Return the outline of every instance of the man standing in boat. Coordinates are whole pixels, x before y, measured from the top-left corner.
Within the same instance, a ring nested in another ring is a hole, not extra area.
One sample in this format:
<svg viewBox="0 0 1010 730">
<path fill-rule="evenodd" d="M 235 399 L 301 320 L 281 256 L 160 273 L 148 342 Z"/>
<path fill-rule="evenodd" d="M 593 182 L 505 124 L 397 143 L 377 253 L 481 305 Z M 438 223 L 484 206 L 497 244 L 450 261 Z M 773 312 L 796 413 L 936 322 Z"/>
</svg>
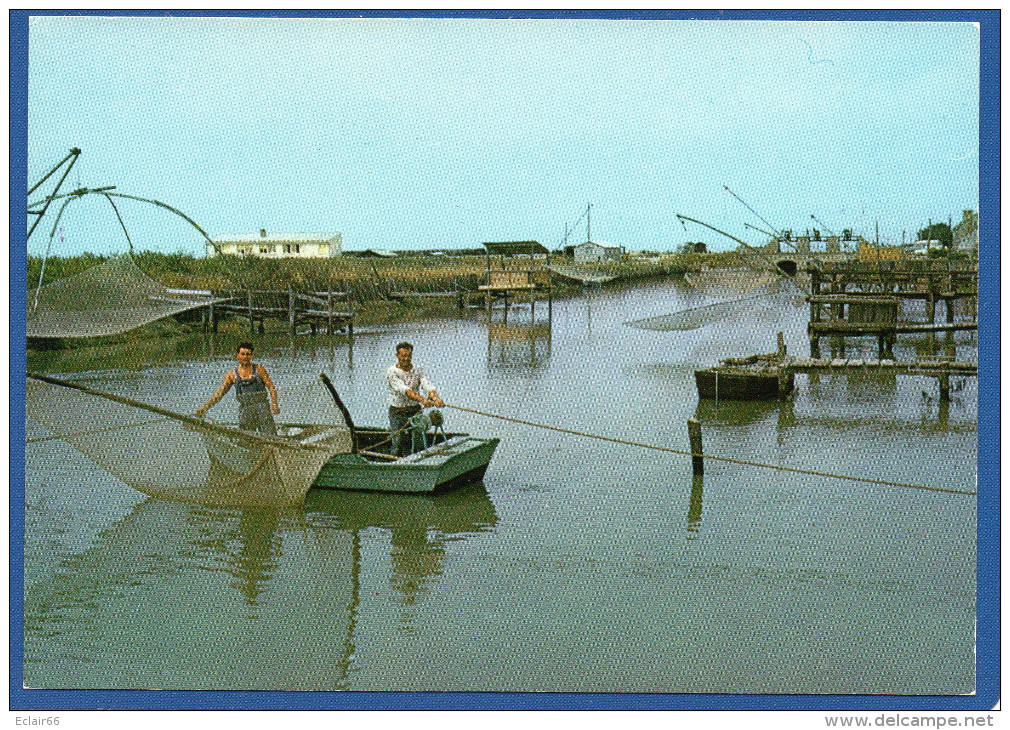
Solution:
<svg viewBox="0 0 1010 730">
<path fill-rule="evenodd" d="M 396 345 L 396 364 L 388 368 L 386 372 L 387 383 L 391 393 L 388 413 L 391 436 L 391 455 L 401 456 L 401 447 L 405 434 L 403 430 L 411 417 L 421 412 L 425 407 L 434 406 L 443 407 L 444 403 L 439 397 L 435 387 L 428 379 L 423 369 L 412 364 L 413 345 L 406 342 L 401 342 Z M 421 395 L 422 389 L 426 395 Z"/>
<path fill-rule="evenodd" d="M 276 389 L 266 369 L 261 365 L 252 363 L 253 345 L 247 342 L 239 343 L 236 351 L 237 367 L 227 372 L 221 385 L 210 398 L 207 403 L 195 412 L 196 416 L 203 417 L 209 408 L 218 402 L 234 384 L 239 406 L 239 429 L 254 430 L 264 434 L 276 436 L 277 431 L 273 416 L 279 413 L 278 397 Z"/>
</svg>

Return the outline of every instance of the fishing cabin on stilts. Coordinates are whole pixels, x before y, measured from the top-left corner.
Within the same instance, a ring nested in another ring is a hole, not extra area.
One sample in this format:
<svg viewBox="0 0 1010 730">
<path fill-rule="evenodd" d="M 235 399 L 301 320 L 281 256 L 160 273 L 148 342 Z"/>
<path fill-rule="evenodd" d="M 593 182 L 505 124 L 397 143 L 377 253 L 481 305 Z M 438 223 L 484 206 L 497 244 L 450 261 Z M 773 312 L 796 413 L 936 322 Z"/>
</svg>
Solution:
<svg viewBox="0 0 1010 730">
<path fill-rule="evenodd" d="M 505 242 L 485 242 L 487 268 L 484 283 L 477 288 L 485 294 L 485 304 L 489 317 L 494 299 L 502 299 L 504 307 L 504 316 L 507 322 L 510 295 L 517 296 L 524 292 L 528 295 L 532 318 L 535 313 L 535 304 L 537 297 L 546 295 L 549 319 L 552 312 L 552 282 L 550 266 L 550 250 L 536 241 L 509 241 Z"/>
</svg>

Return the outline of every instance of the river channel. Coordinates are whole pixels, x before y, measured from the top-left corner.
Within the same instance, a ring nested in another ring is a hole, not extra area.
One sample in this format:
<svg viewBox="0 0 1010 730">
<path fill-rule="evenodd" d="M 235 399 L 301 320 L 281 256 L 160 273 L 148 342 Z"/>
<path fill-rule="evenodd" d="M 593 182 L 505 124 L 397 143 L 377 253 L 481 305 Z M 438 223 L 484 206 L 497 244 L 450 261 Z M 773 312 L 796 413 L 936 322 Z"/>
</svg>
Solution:
<svg viewBox="0 0 1010 730">
<path fill-rule="evenodd" d="M 445 408 L 446 428 L 502 439 L 483 483 L 435 497 L 313 491 L 302 509 L 240 510 L 145 498 L 58 441 L 33 441 L 26 446 L 25 516 L 24 683 L 35 688 L 765 693 L 958 694 L 974 691 L 976 504 L 973 496 L 836 479 L 708 460 L 703 479 L 692 479 L 690 458 Z M 591 290 L 564 300 L 495 312 L 490 325 L 482 309 L 355 334 L 352 345 L 342 338 L 257 336 L 257 360 L 267 366 L 280 391 L 282 421 L 337 421 L 339 417 L 317 375 L 327 372 L 358 424 L 385 425 L 384 375 L 399 340 L 409 340 L 448 404 L 633 442 L 687 450 L 687 418 L 700 419 L 706 453 L 800 469 L 967 491 L 976 489 L 977 386 L 974 378 L 953 381 L 950 405 L 938 403 L 936 379 L 917 376 L 797 375 L 795 397 L 784 403 L 699 403 L 692 371 L 726 357 L 775 351 L 776 332 L 783 331 L 790 354 L 807 354 L 806 305 L 789 296 L 760 301 L 739 317 L 689 332 L 644 331 L 623 323 L 711 301 L 680 281 Z M 235 336 L 197 337 L 169 351 L 97 358 L 83 365 L 54 355 L 28 364 L 101 389 L 189 413 L 205 401 L 232 363 Z M 927 338 L 905 335 L 894 349 L 898 360 L 924 353 Z M 975 336 L 958 335 L 958 360 L 978 358 Z M 210 413 L 224 421 L 235 417 L 231 394 Z M 850 343 L 850 353 L 876 350 L 868 340 Z M 28 422 L 27 439 L 46 437 L 43 427 Z"/>
</svg>

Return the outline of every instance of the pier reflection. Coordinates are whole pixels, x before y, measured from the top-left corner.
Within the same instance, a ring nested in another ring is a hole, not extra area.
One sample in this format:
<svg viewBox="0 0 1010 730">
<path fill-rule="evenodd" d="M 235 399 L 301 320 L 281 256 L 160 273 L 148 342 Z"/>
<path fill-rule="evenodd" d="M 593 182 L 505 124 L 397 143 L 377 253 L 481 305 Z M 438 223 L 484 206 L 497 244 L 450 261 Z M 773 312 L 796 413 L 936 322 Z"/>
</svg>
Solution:
<svg viewBox="0 0 1010 730">
<path fill-rule="evenodd" d="M 899 393 L 894 375 L 884 376 L 882 381 L 875 375 L 836 374 L 829 376 L 809 376 L 821 380 L 803 394 L 799 403 L 795 397 L 777 401 L 725 401 L 699 400 L 693 416 L 707 427 L 745 427 L 764 422 L 773 423 L 779 432 L 780 443 L 789 429 L 800 427 L 818 427 L 844 432 L 865 432 L 869 430 L 885 430 L 891 432 L 943 433 L 974 433 L 977 429 L 973 392 L 969 390 L 973 384 L 968 378 L 951 379 L 951 401 L 940 400 L 933 384 L 930 391 L 923 390 L 920 404 L 898 396 L 911 394 L 903 391 Z M 883 396 L 892 396 L 893 405 L 882 413 L 880 407 Z"/>
<path fill-rule="evenodd" d="M 543 322 L 506 324 L 502 323 L 489 323 L 488 328 L 488 365 L 492 368 L 531 367 L 542 367 L 548 363 L 551 353 L 552 328 L 551 321 Z"/>
</svg>

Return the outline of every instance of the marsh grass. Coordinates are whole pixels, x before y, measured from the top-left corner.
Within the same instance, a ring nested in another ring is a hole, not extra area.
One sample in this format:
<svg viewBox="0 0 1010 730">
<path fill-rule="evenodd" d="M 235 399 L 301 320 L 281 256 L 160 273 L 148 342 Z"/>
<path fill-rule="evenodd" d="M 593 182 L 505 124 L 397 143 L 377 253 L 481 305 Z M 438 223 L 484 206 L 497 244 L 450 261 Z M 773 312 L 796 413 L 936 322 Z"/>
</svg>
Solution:
<svg viewBox="0 0 1010 730">
<path fill-rule="evenodd" d="M 396 293 L 475 292 L 486 277 L 487 257 L 479 255 L 452 256 L 408 253 L 391 258 L 367 258 L 347 254 L 329 259 L 265 259 L 249 256 L 196 257 L 189 254 L 144 251 L 133 254 L 137 265 L 152 278 L 171 288 L 214 290 L 218 291 L 240 289 L 344 293 L 355 312 L 355 328 L 407 321 L 448 312 L 458 306 L 455 298 L 395 300 Z M 675 276 L 709 267 L 740 266 L 740 260 L 734 253 L 698 254 L 625 255 L 624 260 L 581 267 L 623 280 Z M 184 313 L 115 337 L 51 343 L 55 347 L 93 348 L 112 343 L 189 336 L 201 327 L 198 316 Z M 52 256 L 46 261 L 44 284 L 72 276 L 104 261 L 107 257 L 89 253 L 68 257 Z M 36 287 L 43 260 L 29 256 L 27 263 L 27 287 L 30 292 Z M 556 296 L 581 289 L 578 284 L 555 277 L 552 285 Z M 223 332 L 242 330 L 241 320 L 222 320 Z M 529 259 L 511 259 L 503 264 L 508 268 L 527 266 Z M 571 266 L 571 260 L 560 256 L 554 259 Z M 501 260 L 492 259 L 491 266 L 502 266 Z"/>
</svg>

